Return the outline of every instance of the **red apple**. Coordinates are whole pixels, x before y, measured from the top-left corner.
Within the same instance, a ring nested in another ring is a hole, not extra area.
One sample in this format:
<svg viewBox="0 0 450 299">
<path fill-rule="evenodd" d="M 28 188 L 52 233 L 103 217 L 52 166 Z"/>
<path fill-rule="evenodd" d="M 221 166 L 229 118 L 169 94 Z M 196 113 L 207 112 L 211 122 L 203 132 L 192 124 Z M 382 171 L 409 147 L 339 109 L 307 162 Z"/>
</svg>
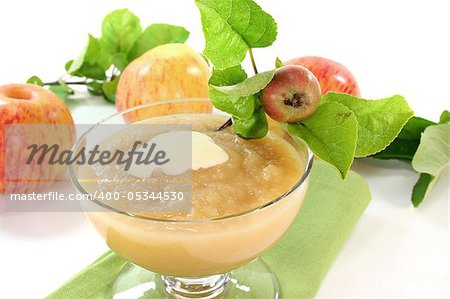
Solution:
<svg viewBox="0 0 450 299">
<path fill-rule="evenodd" d="M 285 62 L 285 65 L 295 65 L 302 66 L 310 70 L 317 78 L 321 86 L 322 94 L 325 94 L 330 91 L 345 93 L 359 97 L 361 94 L 356 80 L 352 73 L 343 65 L 335 61 L 326 58 L 314 56 L 306 56 L 304 57 L 295 58 Z"/>
<path fill-rule="evenodd" d="M 57 95 L 39 86 L 28 84 L 8 84 L 0 87 L 0 193 L 25 193 L 38 190 L 52 185 L 65 170 L 65 165 L 49 165 L 46 158 L 42 164 L 36 163 L 37 157 L 30 164 L 26 164 L 31 150 L 26 147 L 33 144 L 58 144 L 61 149 L 70 149 L 75 140 L 76 136 L 73 119 L 67 107 Z"/>
<path fill-rule="evenodd" d="M 210 69 L 203 57 L 185 44 L 166 44 L 152 49 L 130 63 L 122 73 L 116 92 L 116 106 L 119 112 L 142 104 L 153 103 L 164 100 L 199 98 L 208 98 L 208 82 L 210 75 Z M 160 109 L 142 109 L 125 114 L 125 118 L 129 123 L 150 117 L 166 115 L 170 113 L 206 113 L 212 111 L 212 105 L 208 102 L 183 102 L 180 103 L 161 105 Z"/>
</svg>

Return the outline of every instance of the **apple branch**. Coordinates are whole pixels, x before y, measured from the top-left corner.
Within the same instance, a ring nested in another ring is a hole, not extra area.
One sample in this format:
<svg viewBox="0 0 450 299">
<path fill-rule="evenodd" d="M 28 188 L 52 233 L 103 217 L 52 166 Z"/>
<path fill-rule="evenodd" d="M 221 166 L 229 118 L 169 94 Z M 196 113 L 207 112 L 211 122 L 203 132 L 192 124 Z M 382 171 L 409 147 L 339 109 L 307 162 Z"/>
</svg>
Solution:
<svg viewBox="0 0 450 299">
<path fill-rule="evenodd" d="M 46 86 L 51 86 L 58 85 L 62 85 L 62 83 L 66 85 L 86 85 L 87 82 L 85 80 L 83 81 L 61 81 L 60 80 L 56 81 L 43 83 L 45 87 Z"/>
<path fill-rule="evenodd" d="M 257 68 L 255 59 L 253 53 L 252 48 L 249 48 L 249 52 L 250 58 L 255 75 L 258 74 L 258 70 Z M 219 131 L 223 130 L 228 127 L 232 125 L 233 124 L 232 117 L 230 117 L 226 122 L 217 129 L 217 131 Z"/>
<path fill-rule="evenodd" d="M 258 74 L 258 71 L 254 57 L 252 48 L 249 48 L 249 52 L 252 65 L 255 75 Z"/>
</svg>

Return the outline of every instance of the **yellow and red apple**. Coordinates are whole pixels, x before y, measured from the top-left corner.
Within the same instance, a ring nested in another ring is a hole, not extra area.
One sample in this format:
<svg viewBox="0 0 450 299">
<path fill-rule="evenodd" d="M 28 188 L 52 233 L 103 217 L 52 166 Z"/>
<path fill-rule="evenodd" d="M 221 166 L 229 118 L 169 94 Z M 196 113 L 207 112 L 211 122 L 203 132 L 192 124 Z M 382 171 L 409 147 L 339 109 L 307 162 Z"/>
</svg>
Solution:
<svg viewBox="0 0 450 299">
<path fill-rule="evenodd" d="M 73 119 L 67 107 L 57 95 L 39 86 L 28 84 L 8 84 L 0 87 L 0 193 L 25 193 L 38 190 L 52 185 L 65 170 L 65 165 L 49 165 L 46 160 L 41 164 L 36 163 L 37 158 L 30 164 L 26 164 L 30 151 L 25 146 L 35 144 L 58 144 L 61 149 L 69 149 L 75 140 L 76 136 Z M 44 126 L 20 126 L 22 125 L 46 125 Z"/>
<path fill-rule="evenodd" d="M 210 68 L 202 56 L 185 44 L 166 44 L 152 49 L 130 63 L 122 73 L 116 92 L 116 106 L 119 112 L 129 108 L 141 105 L 165 100 L 199 98 L 208 98 L 208 82 L 210 75 Z M 155 116 L 187 112 L 207 113 L 212 111 L 212 105 L 208 102 L 198 103 L 182 102 L 162 105 L 157 109 L 140 109 L 139 111 L 127 113 L 124 117 L 128 122 L 132 122 Z"/>
</svg>

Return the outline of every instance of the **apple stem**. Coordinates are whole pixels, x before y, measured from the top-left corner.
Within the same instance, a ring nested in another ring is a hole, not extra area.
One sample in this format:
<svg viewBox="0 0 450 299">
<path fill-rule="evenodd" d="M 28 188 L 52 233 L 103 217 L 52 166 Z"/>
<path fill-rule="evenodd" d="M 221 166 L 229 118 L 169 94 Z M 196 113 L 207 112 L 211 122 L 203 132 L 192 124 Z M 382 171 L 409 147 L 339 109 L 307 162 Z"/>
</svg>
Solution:
<svg viewBox="0 0 450 299">
<path fill-rule="evenodd" d="M 253 69 L 255 74 L 258 74 L 258 70 L 256 64 L 253 53 L 252 48 L 250 48 L 249 51 L 251 61 Z"/>
<path fill-rule="evenodd" d="M 253 53 L 252 48 L 249 48 L 249 52 L 252 65 L 255 75 L 258 74 L 258 70 L 256 64 Z M 224 124 L 217 129 L 217 131 L 220 131 L 232 125 L 233 123 L 232 118 L 229 118 Z"/>
</svg>

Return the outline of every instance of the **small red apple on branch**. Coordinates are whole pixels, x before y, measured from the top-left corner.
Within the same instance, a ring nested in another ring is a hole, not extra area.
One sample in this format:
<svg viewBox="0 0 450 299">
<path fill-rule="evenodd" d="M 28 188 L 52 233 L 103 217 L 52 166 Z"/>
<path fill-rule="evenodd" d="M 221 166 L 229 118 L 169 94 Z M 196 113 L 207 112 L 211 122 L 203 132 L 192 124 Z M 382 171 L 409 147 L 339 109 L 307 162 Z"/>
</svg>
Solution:
<svg viewBox="0 0 450 299">
<path fill-rule="evenodd" d="M 276 121 L 285 122 L 297 122 L 305 119 L 314 113 L 319 104 L 321 96 L 331 91 L 350 94 L 359 97 L 360 91 L 356 80 L 352 73 L 343 65 L 332 60 L 321 57 L 313 56 L 306 56 L 289 60 L 281 67 L 277 71 L 273 79 L 262 92 L 262 103 L 269 117 L 268 122 L 270 130 L 282 135 L 284 134 L 284 130 L 280 128 Z"/>
<path fill-rule="evenodd" d="M 301 66 L 285 65 L 277 70 L 271 82 L 263 90 L 261 96 L 261 101 L 267 114 L 274 120 L 281 122 L 294 123 L 305 119 L 312 115 L 316 110 L 319 104 L 321 97 L 321 90 L 317 79 L 309 70 Z"/>
</svg>

